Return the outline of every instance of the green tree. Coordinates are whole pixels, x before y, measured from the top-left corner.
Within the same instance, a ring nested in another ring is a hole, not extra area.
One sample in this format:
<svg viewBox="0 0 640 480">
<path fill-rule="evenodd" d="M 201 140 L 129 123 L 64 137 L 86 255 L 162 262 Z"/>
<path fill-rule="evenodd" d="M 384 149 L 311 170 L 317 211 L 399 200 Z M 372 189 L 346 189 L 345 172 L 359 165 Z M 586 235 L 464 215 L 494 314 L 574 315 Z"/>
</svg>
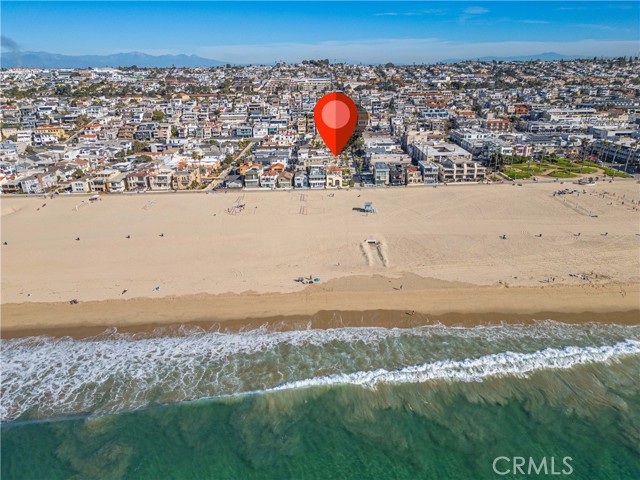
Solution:
<svg viewBox="0 0 640 480">
<path fill-rule="evenodd" d="M 134 153 L 137 153 L 143 151 L 147 148 L 148 144 L 145 142 L 134 140 L 133 145 L 133 149 Z"/>
<path fill-rule="evenodd" d="M 74 124 L 76 128 L 80 128 L 85 126 L 90 120 L 90 118 L 86 115 L 78 115 L 74 120 Z"/>
<path fill-rule="evenodd" d="M 152 120 L 158 122 L 163 122 L 165 115 L 162 111 L 156 110 L 152 112 Z"/>
</svg>

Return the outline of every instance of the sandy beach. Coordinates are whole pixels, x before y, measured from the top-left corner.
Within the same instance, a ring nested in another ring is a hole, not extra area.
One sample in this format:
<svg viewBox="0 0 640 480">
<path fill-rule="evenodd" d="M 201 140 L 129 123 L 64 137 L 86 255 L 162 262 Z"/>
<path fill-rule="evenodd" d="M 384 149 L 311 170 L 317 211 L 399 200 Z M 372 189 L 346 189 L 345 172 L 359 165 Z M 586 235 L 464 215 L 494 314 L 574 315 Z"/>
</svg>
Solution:
<svg viewBox="0 0 640 480">
<path fill-rule="evenodd" d="M 588 193 L 553 197 L 553 191 L 575 185 L 555 183 L 512 185 L 472 185 L 332 191 L 246 191 L 204 194 L 106 195 L 93 203 L 85 196 L 61 196 L 53 199 L 5 197 L 2 201 L 2 282 L 2 328 L 4 332 L 41 328 L 173 324 L 190 321 L 220 321 L 314 315 L 322 311 L 414 311 L 420 315 L 499 313 L 509 314 L 634 312 L 640 310 L 640 211 L 640 190 L 636 181 L 618 181 L 583 187 Z M 366 201 L 372 201 L 378 213 L 369 215 L 359 211 Z M 321 280 L 313 285 L 304 285 L 295 279 L 312 276 Z"/>
</svg>

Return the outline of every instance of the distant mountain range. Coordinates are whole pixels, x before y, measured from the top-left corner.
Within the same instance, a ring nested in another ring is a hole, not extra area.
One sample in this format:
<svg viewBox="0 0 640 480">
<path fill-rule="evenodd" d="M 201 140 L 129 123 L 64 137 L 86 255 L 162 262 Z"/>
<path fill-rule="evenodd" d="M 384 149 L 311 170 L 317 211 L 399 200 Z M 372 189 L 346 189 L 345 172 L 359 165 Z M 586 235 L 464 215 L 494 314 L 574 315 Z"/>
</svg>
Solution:
<svg viewBox="0 0 640 480">
<path fill-rule="evenodd" d="M 227 65 L 227 62 L 209 59 L 193 55 L 151 55 L 139 52 L 120 53 L 108 55 L 81 55 L 77 56 L 65 55 L 43 52 L 9 52 L 1 53 L 0 60 L 0 67 L 5 68 L 77 68 L 100 67 L 122 67 L 135 65 L 139 67 L 211 67 Z"/>
<path fill-rule="evenodd" d="M 546 61 L 569 60 L 592 58 L 593 57 L 574 55 L 564 55 L 553 52 L 546 52 L 544 53 L 521 56 L 509 56 L 503 57 L 489 56 L 476 58 L 458 59 L 449 59 L 441 61 L 444 63 L 455 63 L 467 60 L 492 61 L 524 61 L 541 60 Z"/>
<path fill-rule="evenodd" d="M 230 62 L 209 59 L 195 55 L 152 55 L 139 52 L 120 53 L 108 55 L 81 55 L 77 56 L 57 54 L 45 52 L 19 52 L 7 51 L 0 54 L 0 67 L 5 68 L 77 68 L 100 67 L 124 67 L 135 66 L 148 68 L 179 67 L 212 67 L 225 65 Z M 476 58 L 442 60 L 441 63 L 455 63 L 467 60 L 494 61 L 566 60 L 592 58 L 585 56 L 571 56 L 563 55 L 553 52 L 547 52 L 539 54 L 522 56 L 500 57 L 491 56 Z M 351 63 L 361 63 L 355 61 Z"/>
</svg>

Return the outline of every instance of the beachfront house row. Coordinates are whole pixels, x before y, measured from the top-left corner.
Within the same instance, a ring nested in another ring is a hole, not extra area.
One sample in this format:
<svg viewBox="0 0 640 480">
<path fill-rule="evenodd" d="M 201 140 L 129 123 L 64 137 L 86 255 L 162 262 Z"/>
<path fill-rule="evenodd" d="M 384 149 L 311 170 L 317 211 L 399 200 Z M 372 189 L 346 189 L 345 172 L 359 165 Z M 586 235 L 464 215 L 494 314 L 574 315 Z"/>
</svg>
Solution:
<svg viewBox="0 0 640 480">
<path fill-rule="evenodd" d="M 326 188 L 330 189 L 339 188 L 342 186 L 342 169 L 337 166 L 329 166 L 326 171 Z"/>
<path fill-rule="evenodd" d="M 293 178 L 293 184 L 294 188 L 299 189 L 306 189 L 310 188 L 309 185 L 309 177 L 307 172 L 301 170 L 295 172 Z"/>
<path fill-rule="evenodd" d="M 389 176 L 390 170 L 388 165 L 382 162 L 376 162 L 373 169 L 374 171 L 374 182 L 376 186 L 384 186 L 389 184 Z"/>
<path fill-rule="evenodd" d="M 421 173 L 423 182 L 426 185 L 433 185 L 438 183 L 439 175 L 439 170 L 438 166 L 432 162 L 428 161 L 418 161 L 418 167 Z"/>
<path fill-rule="evenodd" d="M 323 165 L 311 165 L 309 168 L 309 188 L 314 189 L 323 189 L 325 186 L 325 169 Z"/>
</svg>

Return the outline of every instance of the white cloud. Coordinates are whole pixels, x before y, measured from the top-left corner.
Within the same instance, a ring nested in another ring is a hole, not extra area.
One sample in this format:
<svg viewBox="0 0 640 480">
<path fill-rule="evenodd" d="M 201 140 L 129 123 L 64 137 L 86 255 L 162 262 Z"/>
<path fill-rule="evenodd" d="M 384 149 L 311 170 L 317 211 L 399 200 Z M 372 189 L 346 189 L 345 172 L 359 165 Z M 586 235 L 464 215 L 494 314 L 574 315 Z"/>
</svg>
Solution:
<svg viewBox="0 0 640 480">
<path fill-rule="evenodd" d="M 529 24 L 548 24 L 551 22 L 543 20 L 538 20 L 526 19 L 528 20 L 523 20 L 522 23 Z"/>
<path fill-rule="evenodd" d="M 466 21 L 479 15 L 481 15 L 489 12 L 489 10 L 483 7 L 468 7 L 463 10 L 463 14 L 459 18 L 459 23 L 462 24 L 466 23 Z"/>
<path fill-rule="evenodd" d="M 483 7 L 468 7 L 463 10 L 463 13 L 469 15 L 477 15 L 484 14 L 489 12 L 489 10 Z"/>
<path fill-rule="evenodd" d="M 436 15 L 443 15 L 447 13 L 447 10 L 443 9 L 425 9 L 425 10 L 405 12 L 391 12 L 375 13 L 374 16 L 415 16 Z"/>
<path fill-rule="evenodd" d="M 588 29 L 592 29 L 609 31 L 616 30 L 618 31 L 623 30 L 627 30 L 625 29 L 621 29 L 605 24 L 590 24 L 586 23 L 588 24 L 575 24 L 575 26 L 582 28 Z"/>
</svg>

